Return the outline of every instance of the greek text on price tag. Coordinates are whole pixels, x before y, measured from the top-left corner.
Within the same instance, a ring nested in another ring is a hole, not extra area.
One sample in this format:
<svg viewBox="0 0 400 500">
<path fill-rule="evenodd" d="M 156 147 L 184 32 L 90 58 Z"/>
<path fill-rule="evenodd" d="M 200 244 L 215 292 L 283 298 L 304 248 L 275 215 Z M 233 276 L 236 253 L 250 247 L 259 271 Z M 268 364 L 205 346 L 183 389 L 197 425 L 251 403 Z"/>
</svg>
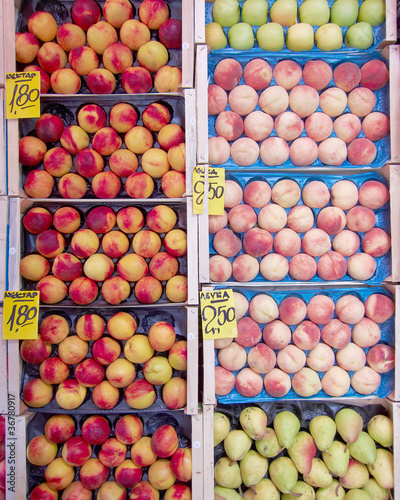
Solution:
<svg viewBox="0 0 400 500">
<path fill-rule="evenodd" d="M 12 339 L 38 339 L 38 324 L 39 302 L 39 292 L 33 291 L 18 292 L 6 291 L 4 295 L 3 333 L 3 339 L 11 340 Z"/>
<path fill-rule="evenodd" d="M 202 321 L 203 339 L 229 338 L 238 336 L 233 294 L 233 290 L 228 289 L 200 292 L 201 313 Z"/>
<path fill-rule="evenodd" d="M 17 73 L 6 73 L 6 119 L 31 118 L 40 117 L 40 72 L 19 72 Z"/>
<path fill-rule="evenodd" d="M 225 170 L 221 168 L 208 167 L 208 215 L 222 215 L 224 210 L 225 178 Z M 203 209 L 204 190 L 205 182 L 205 166 L 195 166 L 193 173 L 193 214 L 203 214 Z"/>
</svg>

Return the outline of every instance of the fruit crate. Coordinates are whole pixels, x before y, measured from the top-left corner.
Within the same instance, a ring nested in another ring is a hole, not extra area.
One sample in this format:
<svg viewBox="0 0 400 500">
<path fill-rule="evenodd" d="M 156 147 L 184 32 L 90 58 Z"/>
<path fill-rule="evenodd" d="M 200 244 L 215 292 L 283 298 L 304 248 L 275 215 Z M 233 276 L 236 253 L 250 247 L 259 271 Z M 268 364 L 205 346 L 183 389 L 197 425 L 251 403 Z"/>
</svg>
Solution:
<svg viewBox="0 0 400 500">
<path fill-rule="evenodd" d="M 44 476 L 45 467 L 32 465 L 26 458 L 26 449 L 29 442 L 33 437 L 43 434 L 46 421 L 53 415 L 43 414 L 26 413 L 25 415 L 15 418 L 15 424 L 8 427 L 8 431 L 15 432 L 7 435 L 8 442 L 7 478 L 6 489 L 7 499 L 18 500 L 26 497 L 35 486 L 45 481 Z M 192 477 L 189 483 L 191 487 L 193 499 L 199 500 L 203 499 L 203 419 L 201 411 L 197 416 L 190 416 L 177 412 L 164 412 L 156 414 L 134 414 L 143 421 L 143 436 L 150 436 L 160 425 L 171 425 L 177 432 L 180 447 L 192 447 Z M 124 414 L 119 413 L 106 417 L 111 428 L 110 437 L 114 437 L 114 425 Z M 76 435 L 81 435 L 81 425 L 88 415 L 72 415 L 76 425 Z M 92 449 L 92 458 L 98 456 L 101 446 L 96 444 Z M 110 475 L 108 480 L 114 480 L 116 468 L 110 468 Z M 143 470 L 142 481 L 147 480 L 148 467 Z M 75 480 L 79 480 L 79 467 L 75 467 Z M 58 447 L 57 457 L 61 457 L 61 443 Z M 164 498 L 164 491 L 160 491 L 160 498 Z M 16 453 L 11 458 L 11 450 Z M 11 484 L 14 478 L 15 487 Z M 129 450 L 126 456 L 129 460 Z"/>
<path fill-rule="evenodd" d="M 397 431 L 400 415 L 400 403 L 384 400 L 352 400 L 344 402 L 338 400 L 334 402 L 294 402 L 289 404 L 279 403 L 266 403 L 254 405 L 261 407 L 267 414 L 269 427 L 276 411 L 282 411 L 286 410 L 293 411 L 299 418 L 301 422 L 301 430 L 305 430 L 304 426 L 316 415 L 327 415 L 331 417 L 342 407 L 351 407 L 363 417 L 365 431 L 369 419 L 374 415 L 381 414 L 389 416 L 393 420 L 394 436 L 393 452 L 394 458 L 394 487 L 393 498 L 398 498 L 398 491 L 400 487 L 399 477 L 396 473 L 399 467 L 399 456 L 397 452 L 399 435 Z M 214 450 L 213 435 L 213 428 L 214 410 L 225 414 L 231 420 L 231 429 L 239 428 L 239 414 L 247 405 L 234 405 L 227 407 L 203 405 L 204 446 L 204 492 L 205 498 L 211 498 L 214 492 L 214 463 L 223 453 L 223 445 L 218 445 Z M 317 457 L 321 454 L 317 450 Z"/>
<path fill-rule="evenodd" d="M 300 399 L 331 399 L 339 396 L 344 400 L 351 398 L 381 398 L 389 396 L 395 400 L 399 398 L 399 372 L 394 363 L 396 336 L 398 329 L 398 292 L 394 297 L 384 289 L 376 287 L 360 288 L 330 288 L 320 287 L 316 290 L 299 286 L 291 289 L 271 288 L 232 287 L 233 291 L 242 295 L 236 295 L 239 321 L 239 346 L 234 365 L 228 355 L 235 350 L 228 348 L 219 360 L 212 340 L 203 341 L 204 376 L 203 404 L 214 404 L 216 400 L 223 404 Z M 358 373 L 357 377 L 360 382 L 361 373 L 365 373 L 365 380 L 371 375 L 367 387 L 362 384 L 350 385 L 351 377 L 368 363 L 380 370 L 372 359 L 365 358 L 372 346 L 379 343 L 386 344 L 382 348 L 391 352 L 392 363 L 381 371 L 379 376 L 369 367 Z M 301 333 L 307 326 L 315 330 L 314 340 L 308 345 L 301 341 Z M 323 302 L 329 303 L 328 308 L 323 306 L 328 315 L 324 318 L 318 314 L 314 316 L 314 307 Z M 342 352 L 338 363 L 337 351 L 346 346 L 348 342 L 352 343 L 350 350 L 351 365 L 343 357 L 348 350 Z M 284 353 L 292 350 L 297 366 L 285 366 Z M 220 378 L 219 389 L 216 395 L 215 375 L 210 367 L 220 365 L 219 372 Z M 304 311 L 296 318 L 285 315 L 292 305 Z M 321 353 L 322 345 L 324 354 L 319 359 L 327 361 L 327 354 L 331 359 L 325 366 L 318 362 L 314 365 L 314 356 Z M 376 329 L 377 336 L 366 341 L 364 336 L 370 326 Z M 258 364 L 256 360 L 258 351 L 265 353 L 261 356 L 267 360 L 269 355 L 268 366 Z M 357 304 L 358 315 L 353 308 L 349 318 L 343 313 L 351 303 Z M 347 330 L 346 339 L 337 344 L 339 330 Z M 329 339 L 329 330 L 335 325 L 339 327 L 335 334 L 335 340 Z M 385 310 L 384 303 L 389 306 L 388 313 L 380 317 L 375 312 Z M 343 381 L 335 387 L 328 382 L 334 374 L 334 379 Z M 283 374 L 278 371 L 270 372 L 278 366 L 288 373 Z M 287 332 L 287 337 L 276 335 L 277 330 Z M 352 364 L 357 358 L 355 351 L 359 353 L 360 365 Z M 305 381 L 304 377 L 315 382 L 312 388 Z M 243 370 L 238 384 L 236 378 L 239 369 Z M 357 317 L 357 329 L 352 322 L 351 317 Z M 279 391 L 272 386 L 279 379 Z M 251 346 L 255 346 L 250 359 L 248 355 Z M 243 336 L 244 331 L 251 332 L 245 340 Z M 303 367 L 307 368 L 301 374 L 295 375 Z M 292 332 L 296 330 L 296 340 L 292 339 Z M 287 345 L 286 352 L 279 349 L 283 345 Z M 259 317 L 261 310 L 268 316 Z M 382 305 L 372 308 L 372 303 Z M 262 338 L 269 349 L 264 348 Z M 344 296 L 350 297 L 345 301 Z"/>
<path fill-rule="evenodd" d="M 0 414 L 5 414 L 16 410 L 15 400 L 9 399 L 7 390 L 8 380 L 7 357 L 7 341 L 0 338 L 0 388 L 1 386 L 0 395 Z M 1 305 L 0 312 L 0 331 L 2 334 L 3 328 L 3 308 Z"/>
<path fill-rule="evenodd" d="M 220 248 L 221 255 L 224 256 L 221 260 L 219 269 L 225 269 L 227 271 L 218 275 L 216 270 L 210 273 L 210 263 L 216 262 L 211 260 L 217 252 L 212 243 L 213 239 L 216 235 L 209 234 L 209 219 L 206 213 L 199 216 L 199 270 L 200 282 L 210 282 L 214 281 L 223 282 L 229 285 L 236 281 L 245 281 L 257 285 L 263 283 L 273 284 L 277 286 L 281 286 L 289 283 L 294 284 L 302 281 L 311 282 L 338 284 L 340 280 L 354 284 L 359 284 L 363 282 L 371 284 L 378 284 L 387 279 L 391 274 L 390 252 L 387 249 L 381 257 L 374 257 L 377 265 L 375 270 L 371 275 L 372 269 L 368 275 L 354 274 L 352 270 L 350 275 L 347 271 L 347 264 L 343 263 L 343 267 L 340 279 L 339 281 L 335 276 L 329 276 L 320 271 L 316 267 L 316 273 L 312 274 L 311 269 L 306 266 L 304 269 L 309 269 L 311 273 L 300 275 L 294 272 L 290 273 L 290 267 L 285 268 L 288 264 L 280 257 L 283 266 L 281 275 L 272 276 L 263 269 L 256 267 L 260 265 L 256 260 L 260 261 L 261 254 L 253 253 L 249 250 L 250 254 L 254 255 L 251 259 L 246 258 L 252 262 L 251 266 L 253 270 L 247 277 L 241 277 L 236 273 L 232 275 L 232 269 L 231 264 L 234 258 L 230 256 L 234 253 L 233 249 L 230 253 Z M 379 208 L 374 210 L 376 226 L 378 226 L 389 234 L 391 232 L 394 236 L 392 243 L 392 254 L 396 256 L 397 235 L 397 226 L 389 221 L 397 221 L 397 205 L 395 191 L 391 188 L 383 187 L 391 185 L 385 179 L 392 179 L 396 187 L 398 177 L 397 170 L 388 166 L 378 172 L 372 171 L 360 174 L 354 170 L 350 171 L 344 175 L 335 171 L 327 172 L 314 172 L 309 174 L 303 173 L 298 173 L 289 177 L 286 172 L 269 174 L 248 170 L 237 170 L 226 173 L 227 186 L 233 187 L 237 190 L 239 195 L 239 190 L 236 185 L 231 183 L 232 180 L 239 181 L 240 187 L 245 187 L 250 181 L 266 181 L 272 186 L 277 181 L 290 178 L 289 182 L 294 186 L 293 182 L 298 182 L 302 189 L 311 181 L 323 182 L 329 189 L 338 182 L 343 181 L 350 181 L 361 187 L 364 182 L 373 180 L 377 181 L 382 187 L 386 193 L 387 198 L 389 194 L 388 188 L 392 191 L 393 206 L 391 208 L 387 202 Z M 243 238 L 246 233 L 247 227 L 236 228 L 236 224 L 233 229 L 245 232 L 232 233 L 240 239 L 237 243 L 238 254 L 244 255 L 242 248 Z M 228 227 L 222 223 L 226 220 L 222 217 L 220 219 L 220 225 L 216 226 L 218 219 L 216 216 L 213 220 L 214 228 L 211 230 L 216 232 L 220 229 Z M 397 256 L 394 259 L 393 277 L 398 275 L 397 260 Z M 264 264 L 265 265 L 269 259 L 278 259 L 278 255 L 269 254 Z M 282 228 L 270 227 L 273 231 L 273 243 L 276 236 L 275 231 Z M 360 243 L 365 233 L 359 232 L 358 234 Z M 319 209 L 312 209 L 315 216 L 315 220 Z M 244 212 L 243 202 L 237 206 Z M 262 210 L 267 213 L 269 209 L 268 204 Z M 361 246 L 356 250 L 355 255 L 361 251 Z M 304 237 L 303 233 L 299 233 L 301 236 L 301 243 Z M 348 262 L 349 254 L 343 259 Z M 310 261 L 313 266 L 312 272 L 316 264 Z M 337 249 L 336 244 L 336 239 L 333 249 Z M 359 208 L 355 211 L 366 211 Z M 328 211 L 326 210 L 322 214 L 321 218 Z M 258 224 L 260 226 L 260 220 L 257 216 Z M 306 201 L 302 200 L 296 206 Z M 315 257 L 315 263 L 320 257 Z M 316 251 L 312 250 L 311 253 L 319 253 Z M 289 213 L 290 208 L 286 208 L 287 212 Z M 330 202 L 328 204 L 325 208 L 329 208 Z M 302 258 L 301 253 L 297 255 L 301 255 L 297 259 Z M 264 227 L 261 219 L 261 227 Z M 330 208 L 329 211 L 337 209 Z M 252 212 L 246 209 L 250 213 L 254 216 Z M 318 225 L 321 230 L 320 221 Z M 343 230 L 348 226 L 344 225 Z M 389 239 L 386 245 L 390 244 Z M 345 223 L 347 225 L 347 215 Z M 284 224 L 284 218 L 281 223 Z M 316 226 L 314 222 L 314 230 Z M 339 260 L 343 260 L 341 256 Z M 259 274 L 262 270 L 263 274 Z M 256 212 L 259 212 L 257 207 Z M 346 214 L 349 211 L 345 210 Z M 286 222 L 284 227 L 286 229 Z M 293 253 L 294 251 L 288 253 Z"/>
<path fill-rule="evenodd" d="M 39 315 L 39 326 L 43 339 L 50 340 L 44 333 L 64 331 L 63 337 L 68 329 L 69 335 L 63 346 L 55 339 L 51 341 L 54 345 L 47 362 L 43 364 L 41 375 L 52 388 L 46 404 L 25 401 L 25 389 L 39 378 L 39 364 L 29 363 L 28 351 L 33 352 L 34 347 L 17 341 L 8 341 L 8 356 L 9 374 L 8 391 L 11 398 L 19 402 L 18 413 L 22 413 L 27 407 L 38 412 L 69 413 L 109 413 L 134 411 L 138 408 L 150 412 L 184 408 L 187 414 L 196 414 L 198 410 L 198 338 L 197 325 L 198 307 L 160 308 L 143 307 L 130 310 L 129 314 L 137 325 L 130 355 L 129 339 L 117 338 L 119 330 L 127 328 L 131 333 L 135 327 L 127 315 L 128 309 L 121 309 L 117 312 L 108 308 L 84 310 L 73 308 L 54 308 L 50 311 L 42 308 Z M 157 357 L 154 363 L 159 365 L 160 357 L 167 359 L 168 353 L 172 356 L 174 351 L 175 362 L 171 359 L 172 368 L 163 365 L 175 379 L 173 384 L 176 388 L 176 400 L 163 392 L 167 379 L 151 380 L 145 381 L 145 361 Z M 59 399 L 57 389 L 63 392 L 61 379 L 47 378 L 44 372 L 46 363 L 51 371 L 54 366 L 58 374 L 63 370 L 68 382 L 72 379 L 75 386 L 78 378 L 87 388 L 81 404 L 77 401 L 67 409 L 68 404 Z M 167 328 L 169 334 L 175 331 L 174 349 L 159 346 L 152 350 L 147 340 L 148 332 L 154 324 L 165 321 L 174 328 L 160 324 L 153 328 L 153 335 L 161 335 L 160 328 Z M 132 404 L 128 404 L 126 399 L 135 386 L 142 386 L 143 395 L 147 393 L 146 401 L 132 400 Z M 115 360 L 126 360 L 121 364 L 115 363 L 106 374 L 117 386 L 117 391 L 106 382 L 94 390 L 95 386 L 106 380 L 105 371 Z M 103 355 L 97 356 L 103 346 L 111 357 L 107 359 Z M 126 380 L 122 383 L 118 383 L 118 378 L 123 375 L 120 369 L 125 370 Z M 90 333 L 83 334 L 85 341 L 80 340 L 76 335 L 79 327 L 79 333 L 86 331 Z M 137 356 L 139 343 L 144 349 L 141 360 Z M 73 359 L 68 351 L 77 353 L 76 349 L 82 349 L 79 355 Z M 96 330 L 98 334 L 92 334 L 90 325 L 99 325 Z M 133 382 L 133 377 L 136 382 L 125 395 L 125 388 Z M 25 360 L 21 359 L 20 351 L 25 347 L 26 351 Z M 85 315 L 91 315 L 81 320 L 77 327 L 78 320 Z M 59 353 L 66 365 L 59 362 Z M 177 379 L 185 380 L 185 385 L 180 384 Z M 107 323 L 104 335 L 99 336 Z M 115 370 L 115 380 L 112 374 L 113 366 Z M 96 339 L 101 339 L 95 347 Z M 117 335 L 113 338 L 110 332 Z M 100 397 L 95 396 L 97 390 Z"/>
<path fill-rule="evenodd" d="M 1 106 L 0 113 L 0 149 L 1 153 L 0 166 L 0 196 L 4 196 L 8 194 L 7 178 L 6 155 L 6 137 L 5 133 L 6 127 L 6 123 L 4 113 L 4 106 Z M 4 88 L 0 90 L 0 97 L 3 103 L 4 102 L 5 96 L 5 92 Z M 1 65 L 1 59 L 0 62 Z"/>
<path fill-rule="evenodd" d="M 186 156 L 185 161 L 186 180 L 180 178 L 171 184 L 182 182 L 186 190 L 183 196 L 190 195 L 192 187 L 192 180 L 191 176 L 196 157 L 195 122 L 193 118 L 195 111 L 194 90 L 186 89 L 179 94 L 158 94 L 96 96 L 78 95 L 73 97 L 55 96 L 46 96 L 41 98 L 41 113 L 49 113 L 60 117 L 65 127 L 78 125 L 78 111 L 88 104 L 99 106 L 105 120 L 104 127 L 109 127 L 109 112 L 114 106 L 124 103 L 132 106 L 137 114 L 137 126 L 143 126 L 142 113 L 150 104 L 161 103 L 171 116 L 171 123 L 180 127 L 185 133 Z M 66 173 L 74 174 L 76 190 L 74 191 L 63 195 L 72 198 L 98 199 L 93 192 L 92 185 L 94 171 L 84 172 L 78 169 L 83 176 L 76 177 L 75 159 L 77 165 L 79 160 L 87 162 L 92 161 L 104 163 L 105 167 L 102 172 L 108 172 L 112 179 L 104 179 L 113 192 L 103 194 L 104 198 L 129 197 L 124 187 L 127 182 L 127 172 L 119 171 L 122 176 L 113 174 L 110 168 L 110 155 L 105 151 L 101 156 L 92 148 L 93 134 L 84 132 L 85 140 L 90 141 L 84 152 L 76 156 L 77 151 L 71 156 L 62 147 L 60 141 L 46 144 L 48 150 L 54 152 L 48 162 L 58 154 L 57 164 L 66 164 L 72 161 L 72 167 L 68 173 L 68 168 L 59 174 L 54 171 L 54 187 L 46 190 L 43 194 L 30 192 L 33 198 L 44 197 L 65 199 L 60 193 L 58 185 Z M 19 162 L 18 144 L 20 138 L 33 135 L 36 137 L 35 130 L 37 119 L 25 119 L 19 121 L 19 132 L 16 120 L 8 121 L 7 147 L 8 161 L 8 189 L 12 196 L 30 197 L 24 190 L 27 175 L 33 176 L 33 171 L 43 174 L 44 168 L 42 159 L 33 167 L 22 166 Z M 143 198 L 148 197 L 165 197 L 161 185 L 161 176 L 152 177 L 147 175 L 147 193 L 131 193 L 131 196 Z M 128 152 L 123 139 L 128 135 L 114 131 L 112 136 L 118 147 L 118 140 L 121 146 L 114 151 Z M 148 129 L 152 138 L 154 151 L 162 149 L 157 140 L 157 133 Z M 142 172 L 141 163 L 142 155 L 138 154 L 135 161 L 138 161 L 138 172 Z M 89 153 L 88 148 L 95 158 L 81 157 L 85 152 Z M 185 171 L 176 171 L 177 176 L 185 175 Z M 37 153 L 40 148 L 35 144 L 32 149 Z M 150 188 L 154 182 L 154 190 Z M 168 172 L 175 172 L 171 168 Z M 87 187 L 84 193 L 86 183 Z"/>
<path fill-rule="evenodd" d="M 395 44 L 397 40 L 397 6 L 395 0 L 386 0 L 386 20 L 380 25 L 373 28 L 374 40 L 373 44 L 368 50 L 370 51 L 382 48 L 389 44 Z M 205 25 L 213 21 L 212 14 L 212 9 L 213 3 L 206 0 L 201 0 L 197 2 L 195 14 L 196 18 L 195 31 L 195 43 L 205 43 L 205 33 L 204 29 Z M 349 49 L 343 44 L 343 48 L 336 52 L 345 54 Z M 315 47 L 311 51 L 324 55 L 324 52 Z M 280 51 L 290 54 L 294 53 L 285 47 Z M 255 49 L 260 53 L 265 52 L 257 46 L 255 42 Z M 268 0 L 269 9 L 275 0 Z M 258 27 L 253 25 L 253 31 L 255 36 Z M 226 50 L 232 53 L 238 52 L 233 49 Z M 224 28 L 225 36 L 230 28 Z M 328 3 L 331 8 L 333 1 L 329 0 Z M 343 35 L 346 32 L 347 28 L 342 28 Z M 297 2 L 299 7 L 303 2 L 301 0 Z M 313 26 L 314 33 L 318 27 Z M 243 4 L 241 0 L 239 4 L 241 8 Z M 284 32 L 286 36 L 287 28 L 284 28 Z M 270 22 L 270 17 L 268 14 L 268 22 Z"/>
</svg>

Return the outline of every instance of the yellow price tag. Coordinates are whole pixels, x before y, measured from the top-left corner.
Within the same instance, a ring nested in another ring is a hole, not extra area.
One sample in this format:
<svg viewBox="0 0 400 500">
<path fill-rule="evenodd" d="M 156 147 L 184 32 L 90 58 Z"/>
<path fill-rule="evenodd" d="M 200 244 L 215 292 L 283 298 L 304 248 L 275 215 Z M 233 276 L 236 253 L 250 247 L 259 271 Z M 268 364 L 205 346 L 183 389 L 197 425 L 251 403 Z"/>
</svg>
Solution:
<svg viewBox="0 0 400 500">
<path fill-rule="evenodd" d="M 200 292 L 200 297 L 203 337 L 205 339 L 229 338 L 238 336 L 234 302 L 233 291 L 228 289 Z"/>
<path fill-rule="evenodd" d="M 6 73 L 6 119 L 31 118 L 40 117 L 40 72 L 18 72 L 16 73 Z"/>
<path fill-rule="evenodd" d="M 225 170 L 221 168 L 208 167 L 208 210 L 208 215 L 222 215 L 224 211 L 225 176 Z M 203 210 L 204 190 L 206 173 L 204 166 L 195 166 L 193 173 L 193 214 L 202 214 Z"/>
<path fill-rule="evenodd" d="M 3 333 L 3 339 L 12 340 L 21 339 L 38 339 L 39 292 L 35 291 L 19 291 L 21 292 L 5 291 L 4 296 Z"/>
</svg>

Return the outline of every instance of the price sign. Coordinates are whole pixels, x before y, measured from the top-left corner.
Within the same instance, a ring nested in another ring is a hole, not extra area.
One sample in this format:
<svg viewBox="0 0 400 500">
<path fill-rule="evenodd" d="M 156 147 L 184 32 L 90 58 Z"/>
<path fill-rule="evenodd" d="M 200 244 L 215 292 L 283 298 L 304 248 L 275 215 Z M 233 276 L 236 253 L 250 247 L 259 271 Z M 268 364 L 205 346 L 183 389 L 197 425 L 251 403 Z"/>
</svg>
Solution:
<svg viewBox="0 0 400 500">
<path fill-rule="evenodd" d="M 209 215 L 222 215 L 224 210 L 225 177 L 225 170 L 221 168 L 208 167 L 208 200 L 209 198 L 208 211 Z M 204 189 L 205 183 L 205 166 L 195 166 L 193 173 L 193 214 L 202 214 L 203 212 Z"/>
<path fill-rule="evenodd" d="M 31 118 L 40 117 L 40 72 L 19 72 L 17 73 L 6 73 L 6 119 Z"/>
<path fill-rule="evenodd" d="M 201 313 L 202 321 L 203 339 L 229 338 L 238 336 L 233 294 L 233 290 L 228 289 L 219 290 L 200 292 Z"/>
<path fill-rule="evenodd" d="M 39 302 L 39 292 L 33 291 L 19 292 L 5 291 L 4 296 L 3 333 L 3 339 L 11 340 L 20 339 L 34 339 L 38 338 L 38 324 Z"/>
</svg>

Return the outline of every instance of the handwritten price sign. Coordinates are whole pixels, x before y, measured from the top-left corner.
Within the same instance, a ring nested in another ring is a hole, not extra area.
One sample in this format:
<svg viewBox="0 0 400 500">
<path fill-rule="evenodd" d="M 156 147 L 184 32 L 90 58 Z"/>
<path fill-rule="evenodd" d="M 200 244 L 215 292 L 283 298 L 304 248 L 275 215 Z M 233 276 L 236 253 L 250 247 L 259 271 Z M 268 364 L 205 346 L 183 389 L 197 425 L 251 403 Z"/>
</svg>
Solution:
<svg viewBox="0 0 400 500">
<path fill-rule="evenodd" d="M 38 338 L 38 324 L 39 302 L 39 292 L 34 291 L 20 292 L 14 292 L 6 291 L 4 294 L 3 335 L 3 339 L 11 340 L 20 339 L 34 339 Z"/>
<path fill-rule="evenodd" d="M 208 211 L 209 215 L 222 215 L 224 210 L 225 178 L 225 170 L 221 168 L 208 167 L 208 198 L 209 202 L 208 207 Z M 203 207 L 206 171 L 204 166 L 195 166 L 193 173 L 193 214 L 203 214 Z"/>
<path fill-rule="evenodd" d="M 20 72 L 18 73 L 6 73 L 6 119 L 31 118 L 40 117 L 40 72 Z"/>
<path fill-rule="evenodd" d="M 234 304 L 233 291 L 228 289 L 219 290 L 200 292 L 201 313 L 202 321 L 203 339 L 229 338 L 238 336 L 237 329 L 237 324 L 235 316 L 235 309 Z"/>
</svg>

